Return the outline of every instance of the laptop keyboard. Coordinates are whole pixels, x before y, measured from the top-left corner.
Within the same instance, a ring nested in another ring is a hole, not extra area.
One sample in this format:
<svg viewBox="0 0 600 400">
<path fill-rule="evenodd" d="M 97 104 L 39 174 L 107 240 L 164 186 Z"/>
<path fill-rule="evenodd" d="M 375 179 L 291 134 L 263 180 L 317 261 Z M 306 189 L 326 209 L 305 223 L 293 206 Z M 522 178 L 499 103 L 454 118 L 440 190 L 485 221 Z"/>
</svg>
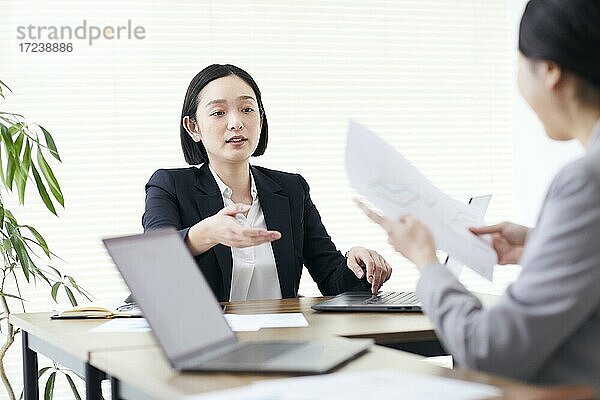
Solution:
<svg viewBox="0 0 600 400">
<path fill-rule="evenodd" d="M 244 343 L 227 353 L 219 356 L 212 360 L 225 363 L 253 363 L 253 364 L 266 362 L 282 354 L 306 345 L 305 342 L 278 343 L 268 342 L 263 343 L 257 342 L 250 343 Z"/>
<path fill-rule="evenodd" d="M 419 304 L 419 300 L 413 292 L 388 292 L 375 295 L 370 298 L 363 301 L 362 304 L 396 304 L 417 305 Z"/>
</svg>

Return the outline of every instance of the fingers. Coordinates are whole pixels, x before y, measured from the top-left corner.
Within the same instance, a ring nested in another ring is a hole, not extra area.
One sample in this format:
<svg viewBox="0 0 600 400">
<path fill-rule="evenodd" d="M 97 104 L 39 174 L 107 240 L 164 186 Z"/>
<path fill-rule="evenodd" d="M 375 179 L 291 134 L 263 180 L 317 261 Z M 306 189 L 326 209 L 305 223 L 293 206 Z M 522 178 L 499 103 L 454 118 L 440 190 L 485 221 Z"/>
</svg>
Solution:
<svg viewBox="0 0 600 400">
<path fill-rule="evenodd" d="M 220 209 L 219 213 L 225 215 L 234 216 L 239 213 L 244 213 L 248 211 L 252 207 L 249 205 L 239 203 L 237 204 L 233 204 L 229 206 L 225 207 L 221 210 Z"/>
<path fill-rule="evenodd" d="M 389 277 L 388 268 L 385 261 L 377 252 L 363 248 L 355 247 L 350 252 L 348 267 L 354 271 L 356 276 L 360 278 L 362 277 L 364 273 L 361 267 L 361 273 L 359 276 L 356 266 L 360 267 L 360 262 L 366 266 L 367 280 L 371 285 L 371 293 L 376 294 L 383 283 Z M 353 261 L 351 266 L 350 260 Z"/>
<path fill-rule="evenodd" d="M 383 283 L 383 278 L 385 271 L 385 266 L 379 263 L 378 259 L 376 262 L 375 260 L 375 265 L 373 277 L 372 282 L 372 292 L 373 294 L 377 294 L 379 290 Z"/>
<path fill-rule="evenodd" d="M 372 293 L 376 294 L 385 282 L 390 278 L 392 271 L 391 267 L 383 257 L 376 252 L 372 251 L 372 256 L 375 261 L 375 271 L 372 284 Z"/>
<path fill-rule="evenodd" d="M 367 249 L 361 248 L 354 248 L 358 250 L 356 250 L 351 252 L 357 263 L 364 265 L 366 270 L 367 282 L 372 283 L 376 266 L 374 261 L 370 253 Z"/>
<path fill-rule="evenodd" d="M 380 256 L 386 268 L 386 272 L 382 283 L 386 282 L 390 278 L 392 273 L 392 269 L 388 262 L 381 256 Z"/>
<path fill-rule="evenodd" d="M 350 255 L 349 254 L 347 261 L 347 265 L 350 270 L 352 270 L 355 275 L 358 279 L 362 279 L 364 275 L 364 270 L 356 259 L 356 258 Z"/>
<path fill-rule="evenodd" d="M 502 231 L 506 224 L 506 222 L 504 222 L 497 224 L 488 226 L 480 227 L 472 227 L 468 229 L 473 233 L 477 235 L 489 234 L 494 233 L 498 233 Z"/>
<path fill-rule="evenodd" d="M 385 221 L 385 217 L 373 210 L 365 204 L 365 203 L 358 199 L 354 199 L 354 200 L 360 209 L 374 222 L 378 224 L 383 226 L 383 225 Z"/>
<path fill-rule="evenodd" d="M 281 233 L 277 231 L 270 231 L 263 229 L 246 228 L 239 226 L 234 226 L 231 231 L 227 245 L 237 248 L 242 248 L 254 246 L 273 241 L 281 239 Z"/>
</svg>

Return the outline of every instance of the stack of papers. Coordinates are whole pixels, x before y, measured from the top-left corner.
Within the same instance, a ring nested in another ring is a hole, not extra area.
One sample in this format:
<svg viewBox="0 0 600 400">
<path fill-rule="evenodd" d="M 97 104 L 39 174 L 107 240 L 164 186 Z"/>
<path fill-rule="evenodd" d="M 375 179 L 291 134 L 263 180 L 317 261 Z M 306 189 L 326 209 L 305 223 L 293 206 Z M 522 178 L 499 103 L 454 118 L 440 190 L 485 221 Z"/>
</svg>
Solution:
<svg viewBox="0 0 600 400">
<path fill-rule="evenodd" d="M 372 371 L 347 373 L 338 373 L 322 376 L 262 381 L 243 387 L 205 394 L 188 396 L 185 400 L 349 400 L 384 399 L 420 400 L 427 399 L 466 400 L 477 400 L 501 396 L 502 392 L 498 388 L 487 385 L 433 376 L 386 370 L 376 370 Z"/>
</svg>

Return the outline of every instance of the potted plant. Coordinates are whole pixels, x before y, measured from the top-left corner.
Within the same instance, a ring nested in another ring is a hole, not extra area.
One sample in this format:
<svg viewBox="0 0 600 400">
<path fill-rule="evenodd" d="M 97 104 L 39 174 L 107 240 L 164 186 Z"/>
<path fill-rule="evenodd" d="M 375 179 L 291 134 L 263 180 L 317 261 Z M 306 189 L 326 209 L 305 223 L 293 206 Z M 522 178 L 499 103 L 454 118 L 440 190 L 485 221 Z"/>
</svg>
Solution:
<svg viewBox="0 0 600 400">
<path fill-rule="evenodd" d="M 56 203 L 64 208 L 64 199 L 60 186 L 48 161 L 52 159 L 62 162 L 51 133 L 38 124 L 29 124 L 23 115 L 0 110 L 0 255 L 2 259 L 0 266 L 0 323 L 1 332 L 0 337 L 5 336 L 0 348 L 0 377 L 5 389 L 0 388 L 0 397 L 4 398 L 2 391 L 6 392 L 10 400 L 16 400 L 15 393 L 5 371 L 4 358 L 19 331 L 10 324 L 8 317 L 16 304 L 21 312 L 26 312 L 25 301 L 21 294 L 21 285 L 26 284 L 47 284 L 52 298 L 56 302 L 57 293 L 62 288 L 73 306 L 77 305 L 76 293 L 90 299 L 89 293 L 79 286 L 73 277 L 62 273 L 56 268 L 49 264 L 56 256 L 49 248 L 45 239 L 36 228 L 16 219 L 13 213 L 5 207 L 4 196 L 12 194 L 16 188 L 19 204 L 24 206 L 26 185 L 30 182 L 35 185 L 39 196 L 48 210 L 57 216 Z M 39 376 L 48 375 L 45 387 L 45 398 L 52 398 L 55 380 L 58 373 L 64 373 L 75 397 L 80 398 L 72 378 L 65 369 L 55 366 L 40 369 Z M 11 89 L 0 80 L 0 96 L 3 100 L 7 91 L 12 93 Z"/>
</svg>

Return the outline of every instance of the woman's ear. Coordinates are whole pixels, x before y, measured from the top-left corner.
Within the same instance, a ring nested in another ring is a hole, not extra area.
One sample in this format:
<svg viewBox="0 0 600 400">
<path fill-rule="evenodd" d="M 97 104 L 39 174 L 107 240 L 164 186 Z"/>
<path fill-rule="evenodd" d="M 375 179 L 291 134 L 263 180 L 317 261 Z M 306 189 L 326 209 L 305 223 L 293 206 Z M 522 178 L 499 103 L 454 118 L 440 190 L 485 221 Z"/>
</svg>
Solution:
<svg viewBox="0 0 600 400">
<path fill-rule="evenodd" d="M 554 62 L 550 61 L 544 61 L 541 68 L 542 68 L 544 80 L 544 83 L 547 89 L 552 90 L 556 89 L 560 82 L 563 77 L 563 70 L 559 65 Z"/>
<path fill-rule="evenodd" d="M 196 142 L 200 142 L 202 138 L 197 123 L 188 116 L 183 117 L 183 125 L 185 129 L 192 139 Z"/>
</svg>

